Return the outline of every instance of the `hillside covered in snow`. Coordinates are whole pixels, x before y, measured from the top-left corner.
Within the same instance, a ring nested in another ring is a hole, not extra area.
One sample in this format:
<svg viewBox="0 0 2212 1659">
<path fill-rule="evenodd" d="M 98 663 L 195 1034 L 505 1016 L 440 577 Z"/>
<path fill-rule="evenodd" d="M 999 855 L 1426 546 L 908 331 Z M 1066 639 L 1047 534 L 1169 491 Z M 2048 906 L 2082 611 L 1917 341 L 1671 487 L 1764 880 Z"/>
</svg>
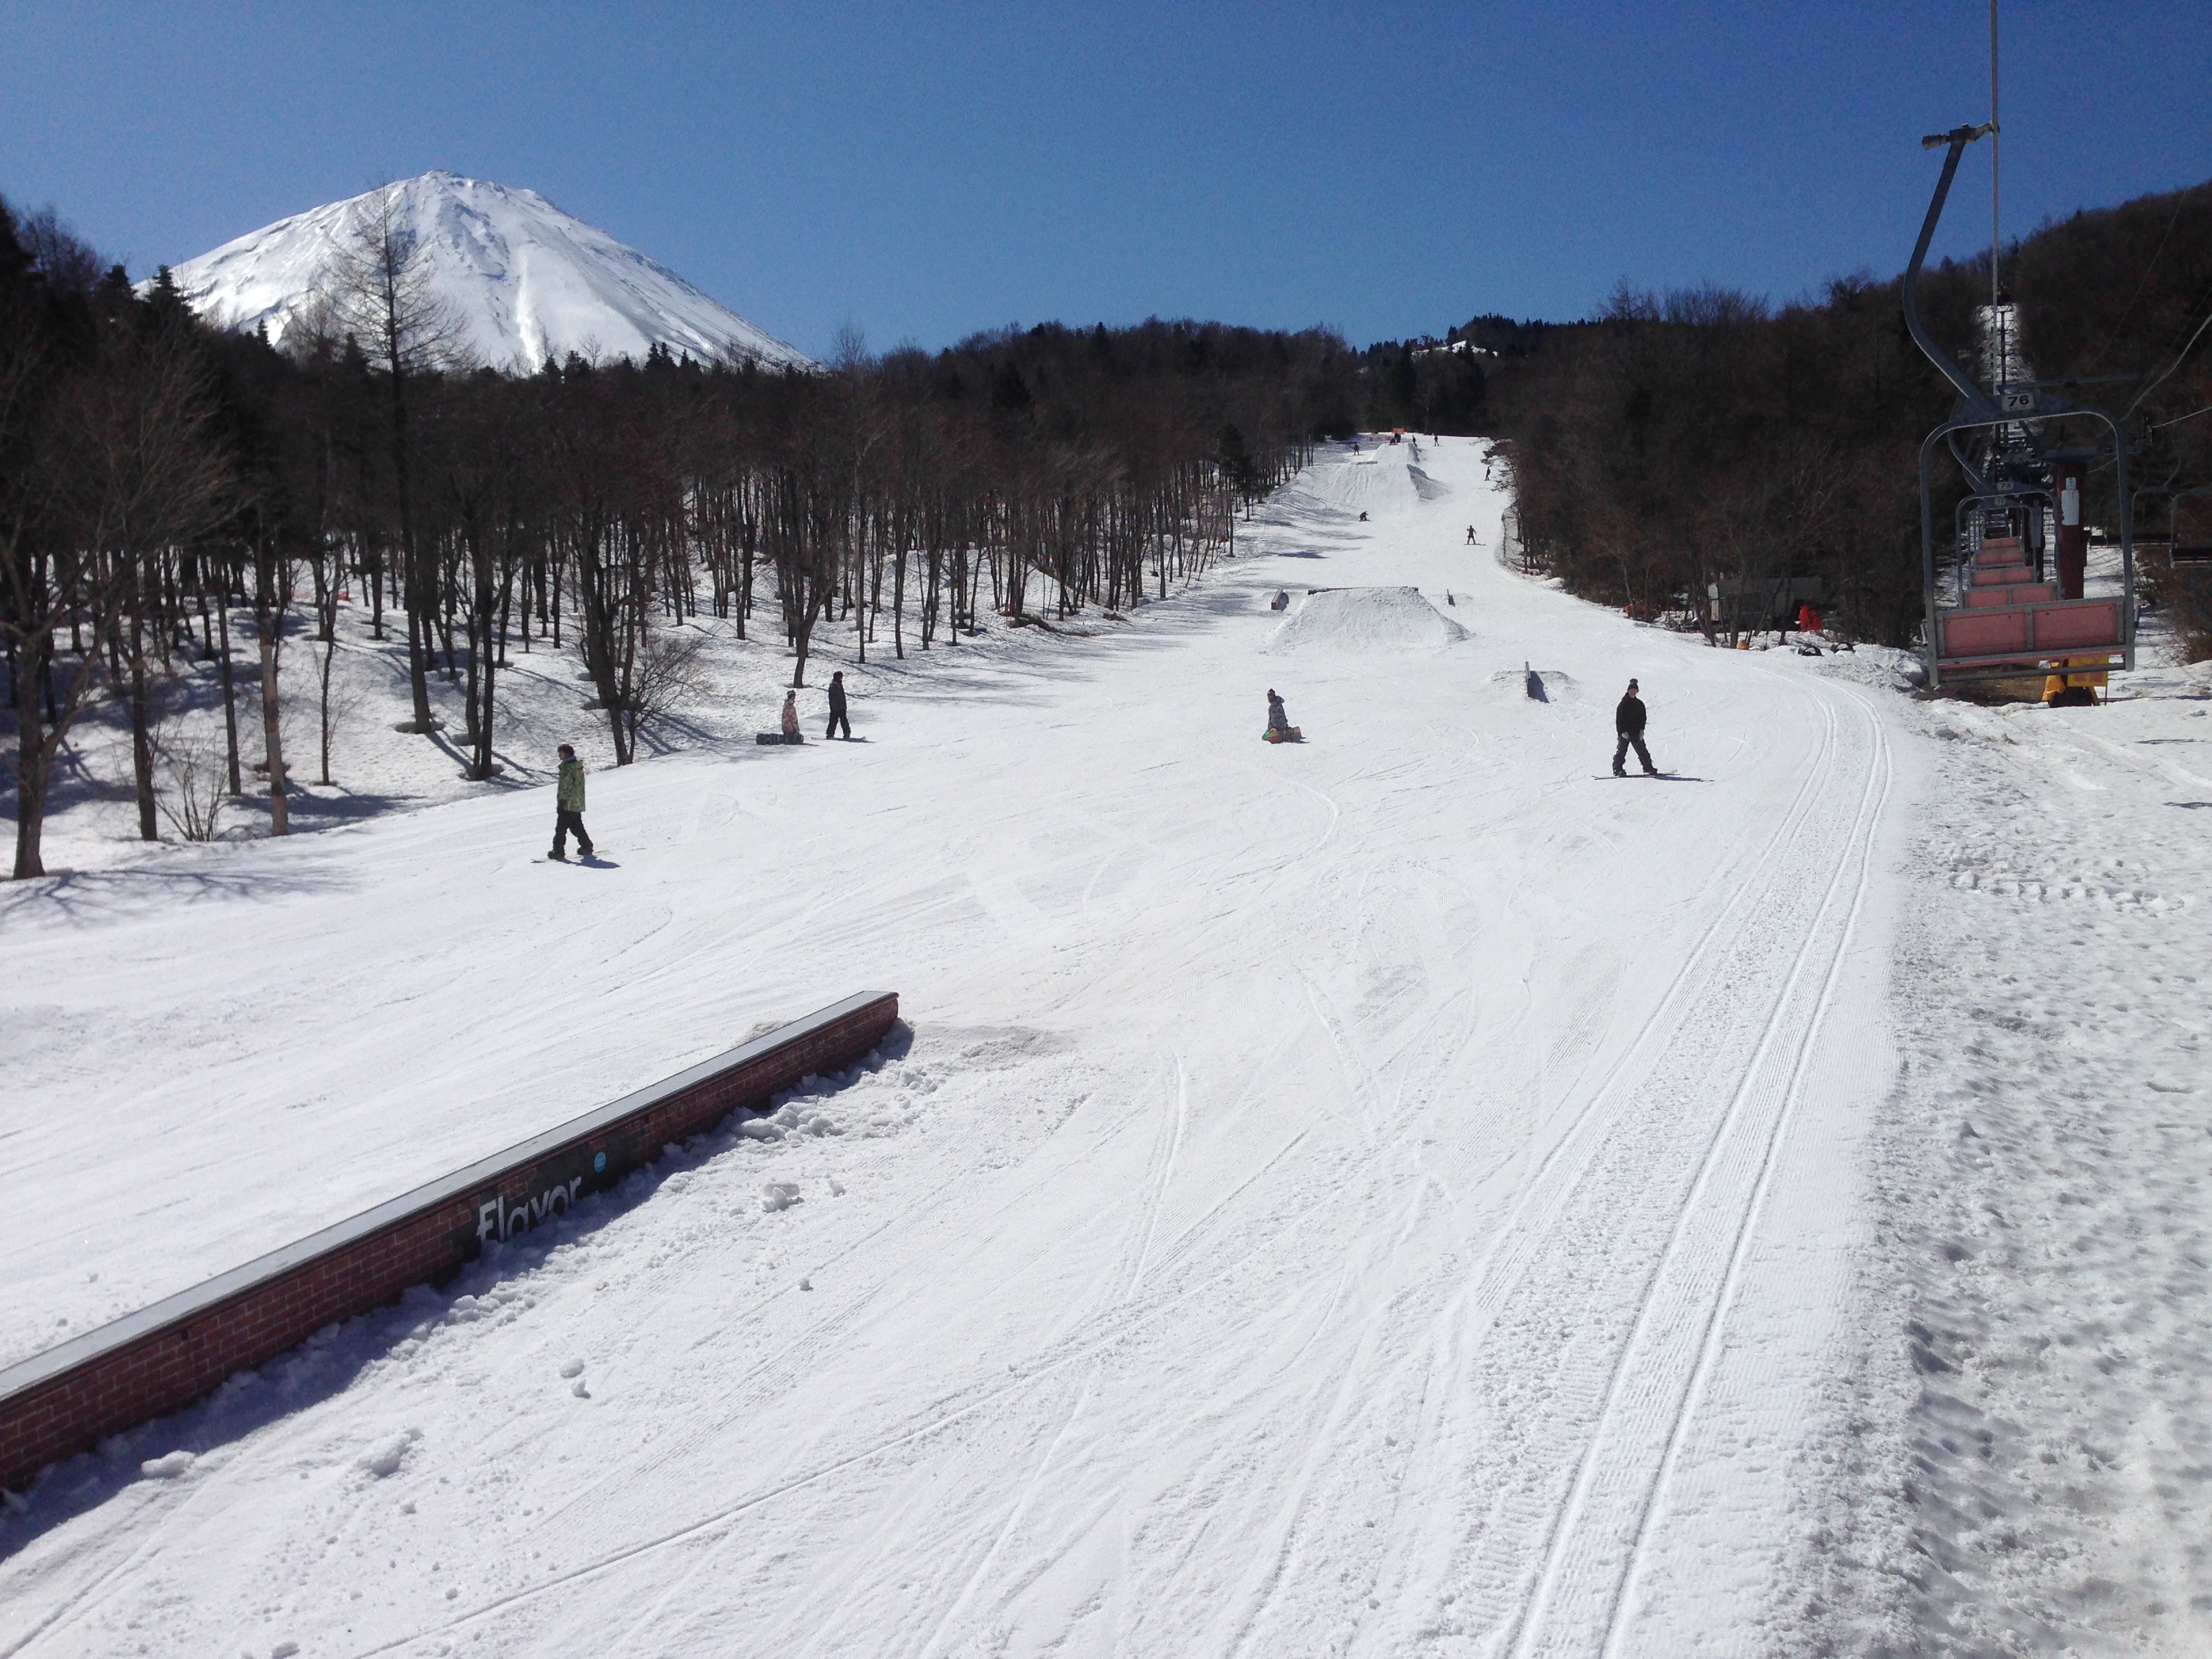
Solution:
<svg viewBox="0 0 2212 1659">
<path fill-rule="evenodd" d="M 398 228 L 428 254 L 432 291 L 453 313 L 460 346 L 479 364 L 526 373 L 574 350 L 593 358 L 644 357 L 655 344 L 701 360 L 748 359 L 769 366 L 811 366 L 803 354 L 711 298 L 672 270 L 562 210 L 534 191 L 435 171 L 280 220 L 172 269 L 173 280 L 193 307 L 218 327 L 265 328 L 272 344 L 317 311 L 333 286 L 344 250 L 365 216 L 389 200 Z"/>
<path fill-rule="evenodd" d="M 1238 526 L 1237 553 L 1188 588 L 1042 628 L 990 620 L 901 659 L 827 621 L 812 660 L 846 673 L 856 740 L 824 742 L 819 673 L 801 693 L 808 743 L 759 746 L 794 665 L 774 628 L 690 617 L 704 672 L 650 761 L 618 768 L 570 647 L 517 650 L 500 681 L 502 774 L 473 783 L 437 736 L 403 735 L 404 647 L 342 614 L 340 787 L 299 780 L 293 836 L 138 842 L 125 793 L 69 786 L 52 844 L 76 869 L 0 888 L 2 1363 L 36 1352 L 860 988 L 896 988 L 908 1024 L 870 1060 L 673 1150 L 623 1188 L 53 1470 L 0 1504 L 0 1654 L 695 1652 L 1506 1656 L 2195 1654 L 2212 1650 L 2203 1175 L 2212 669 L 2146 659 L 2095 709 L 1913 699 L 1897 653 L 1723 650 L 1577 600 L 1498 560 L 1510 495 L 1486 443 L 1330 447 Z M 551 749 L 582 751 L 597 860 L 547 865 Z M 1639 676 L 1662 779 L 1611 777 L 1614 699 Z M 1272 686 L 1306 741 L 1260 741 Z M 94 750 L 73 776 L 127 775 Z"/>
</svg>

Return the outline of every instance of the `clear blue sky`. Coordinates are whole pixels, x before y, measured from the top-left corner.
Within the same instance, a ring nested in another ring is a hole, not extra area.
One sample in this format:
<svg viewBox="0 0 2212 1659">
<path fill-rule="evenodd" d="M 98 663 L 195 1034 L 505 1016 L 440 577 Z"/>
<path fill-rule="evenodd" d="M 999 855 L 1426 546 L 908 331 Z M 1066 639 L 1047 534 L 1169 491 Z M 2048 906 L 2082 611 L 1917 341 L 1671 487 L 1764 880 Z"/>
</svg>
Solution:
<svg viewBox="0 0 2212 1659">
<path fill-rule="evenodd" d="M 763 326 L 819 356 L 849 318 L 878 349 L 908 339 L 932 348 L 1000 324 L 1199 316 L 1267 325 L 1336 325 L 1356 343 L 1443 329 L 1480 311 L 1563 319 L 1589 313 L 1620 278 L 1655 288 L 1708 279 L 1785 299 L 1856 268 L 1901 269 L 1936 171 L 1918 136 L 1986 115 L 1986 0 L 1907 3 L 1260 6 L 570 7 L 556 4 L 33 5 L 0 4 L 0 192 L 21 208 L 54 203 L 84 237 L 141 276 L 297 210 L 437 167 L 532 189 L 666 264 Z M 2212 8 L 2146 0 L 2093 6 L 2011 0 L 2004 7 L 2006 228 L 2212 176 Z M 1950 252 L 1988 238 L 1987 161 L 1976 159 L 1947 227 Z"/>
</svg>

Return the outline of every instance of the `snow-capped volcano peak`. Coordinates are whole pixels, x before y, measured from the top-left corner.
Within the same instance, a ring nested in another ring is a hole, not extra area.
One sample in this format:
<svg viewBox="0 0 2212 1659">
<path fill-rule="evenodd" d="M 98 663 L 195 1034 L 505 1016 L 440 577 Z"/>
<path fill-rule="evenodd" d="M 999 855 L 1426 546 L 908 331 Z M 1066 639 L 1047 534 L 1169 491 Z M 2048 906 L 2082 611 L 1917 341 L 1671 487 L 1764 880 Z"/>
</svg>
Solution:
<svg viewBox="0 0 2212 1659">
<path fill-rule="evenodd" d="M 273 343 L 329 295 L 358 223 L 388 201 L 396 228 L 422 250 L 429 272 L 427 288 L 452 312 L 459 345 L 479 364 L 523 373 L 574 350 L 594 356 L 643 358 L 654 344 L 700 359 L 749 358 L 772 366 L 811 366 L 802 354 L 714 301 L 665 267 L 558 209 L 535 191 L 434 171 L 278 221 L 173 268 L 173 280 L 189 303 L 216 325 L 250 329 L 261 324 Z"/>
</svg>

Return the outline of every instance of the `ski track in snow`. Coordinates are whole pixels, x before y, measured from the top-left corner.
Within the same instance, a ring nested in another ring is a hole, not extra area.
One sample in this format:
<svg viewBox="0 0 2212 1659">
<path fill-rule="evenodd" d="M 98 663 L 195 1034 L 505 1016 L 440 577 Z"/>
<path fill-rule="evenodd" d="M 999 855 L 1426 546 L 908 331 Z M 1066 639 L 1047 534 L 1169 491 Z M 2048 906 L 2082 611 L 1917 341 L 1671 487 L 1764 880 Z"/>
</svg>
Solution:
<svg viewBox="0 0 2212 1659">
<path fill-rule="evenodd" d="M 541 798 L 477 799 L 285 845 L 192 850 L 210 876 L 187 911 L 120 881 L 88 903 L 9 906 L 9 1058 L 86 1124 L 134 1125 L 98 1179 L 69 1190 L 80 1127 L 0 1139 L 8 1242 L 40 1324 L 229 1266 L 257 1226 L 399 1188 L 852 988 L 900 989 L 911 1036 L 785 1101 L 766 1126 L 732 1123 L 474 1267 L 50 1474 L 0 1534 L 0 1652 L 507 1653 L 1644 1655 L 1911 1651 L 1917 1630 L 1988 1653 L 2049 1578 L 1983 1571 L 1941 1443 L 1948 1413 L 2061 1411 L 2022 1392 L 1915 1394 L 1899 1286 L 1939 1301 L 1946 1193 L 1929 1185 L 1924 1090 L 1974 1086 L 1926 1026 L 1896 1016 L 1895 939 L 1930 952 L 1925 902 L 1988 903 L 1915 839 L 1936 757 L 1988 767 L 2003 718 L 1912 708 L 1883 690 L 1884 662 L 1712 652 L 1567 600 L 1493 562 L 1500 508 L 1472 441 L 1322 458 L 1239 532 L 1245 556 L 1115 632 L 907 666 L 856 709 L 872 744 L 773 757 L 712 748 L 592 778 L 591 822 L 619 868 L 532 866 Z M 1697 782 L 1592 781 L 1620 682 L 1645 683 L 1658 757 Z M 2081 732 L 2060 757 L 2165 789 L 2186 765 Z M 1281 656 L 1267 596 L 1305 586 L 1410 590 L 1316 608 Z M 1310 741 L 1261 745 L 1261 692 L 1273 682 Z M 2134 890 L 2085 880 L 2075 904 L 2157 922 Z M 1969 1301 L 1921 1346 L 1966 1376 Z M 2065 1535 L 2084 1576 L 2126 1538 Z M 83 1078 L 69 1032 L 100 1033 L 107 1068 Z M 2176 1212 L 2162 1262 L 2181 1275 L 2195 1235 Z M 253 1010 L 250 1038 L 227 1047 L 204 1028 Z M 1971 864 L 1985 814 L 1946 830 Z M 2070 1602 L 2049 1629 L 2109 1631 Z"/>
</svg>

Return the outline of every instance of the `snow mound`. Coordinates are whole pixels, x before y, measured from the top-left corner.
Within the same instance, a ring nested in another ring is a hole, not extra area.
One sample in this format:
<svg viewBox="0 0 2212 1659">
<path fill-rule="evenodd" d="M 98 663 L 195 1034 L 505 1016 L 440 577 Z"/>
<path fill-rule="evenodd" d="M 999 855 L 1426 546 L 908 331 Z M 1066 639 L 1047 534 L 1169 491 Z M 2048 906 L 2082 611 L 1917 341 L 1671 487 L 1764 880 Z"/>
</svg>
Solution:
<svg viewBox="0 0 2212 1659">
<path fill-rule="evenodd" d="M 283 219 L 173 268 L 172 278 L 188 303 L 216 326 L 245 330 L 264 327 L 272 344 L 316 309 L 331 287 L 339 254 L 364 215 L 388 199 L 398 227 L 429 253 L 432 291 L 450 307 L 460 323 L 461 343 L 480 364 L 526 374 L 574 349 L 588 356 L 644 358 L 654 344 L 702 360 L 726 357 L 777 366 L 811 367 L 803 354 L 716 301 L 667 268 L 556 207 L 537 192 L 436 171 Z"/>
<path fill-rule="evenodd" d="M 1467 629 L 1441 612 L 1411 586 L 1327 590 L 1312 593 L 1273 635 L 1265 648 L 1275 653 L 1314 651 L 1375 653 L 1441 649 L 1471 637 Z"/>
<path fill-rule="evenodd" d="M 1516 668 L 1494 672 L 1488 678 L 1492 690 L 1509 698 L 1550 703 L 1580 700 L 1580 690 L 1575 677 L 1554 669 L 1536 670 Z M 1528 684 L 1533 676 L 1541 691 L 1540 697 Z"/>
</svg>

